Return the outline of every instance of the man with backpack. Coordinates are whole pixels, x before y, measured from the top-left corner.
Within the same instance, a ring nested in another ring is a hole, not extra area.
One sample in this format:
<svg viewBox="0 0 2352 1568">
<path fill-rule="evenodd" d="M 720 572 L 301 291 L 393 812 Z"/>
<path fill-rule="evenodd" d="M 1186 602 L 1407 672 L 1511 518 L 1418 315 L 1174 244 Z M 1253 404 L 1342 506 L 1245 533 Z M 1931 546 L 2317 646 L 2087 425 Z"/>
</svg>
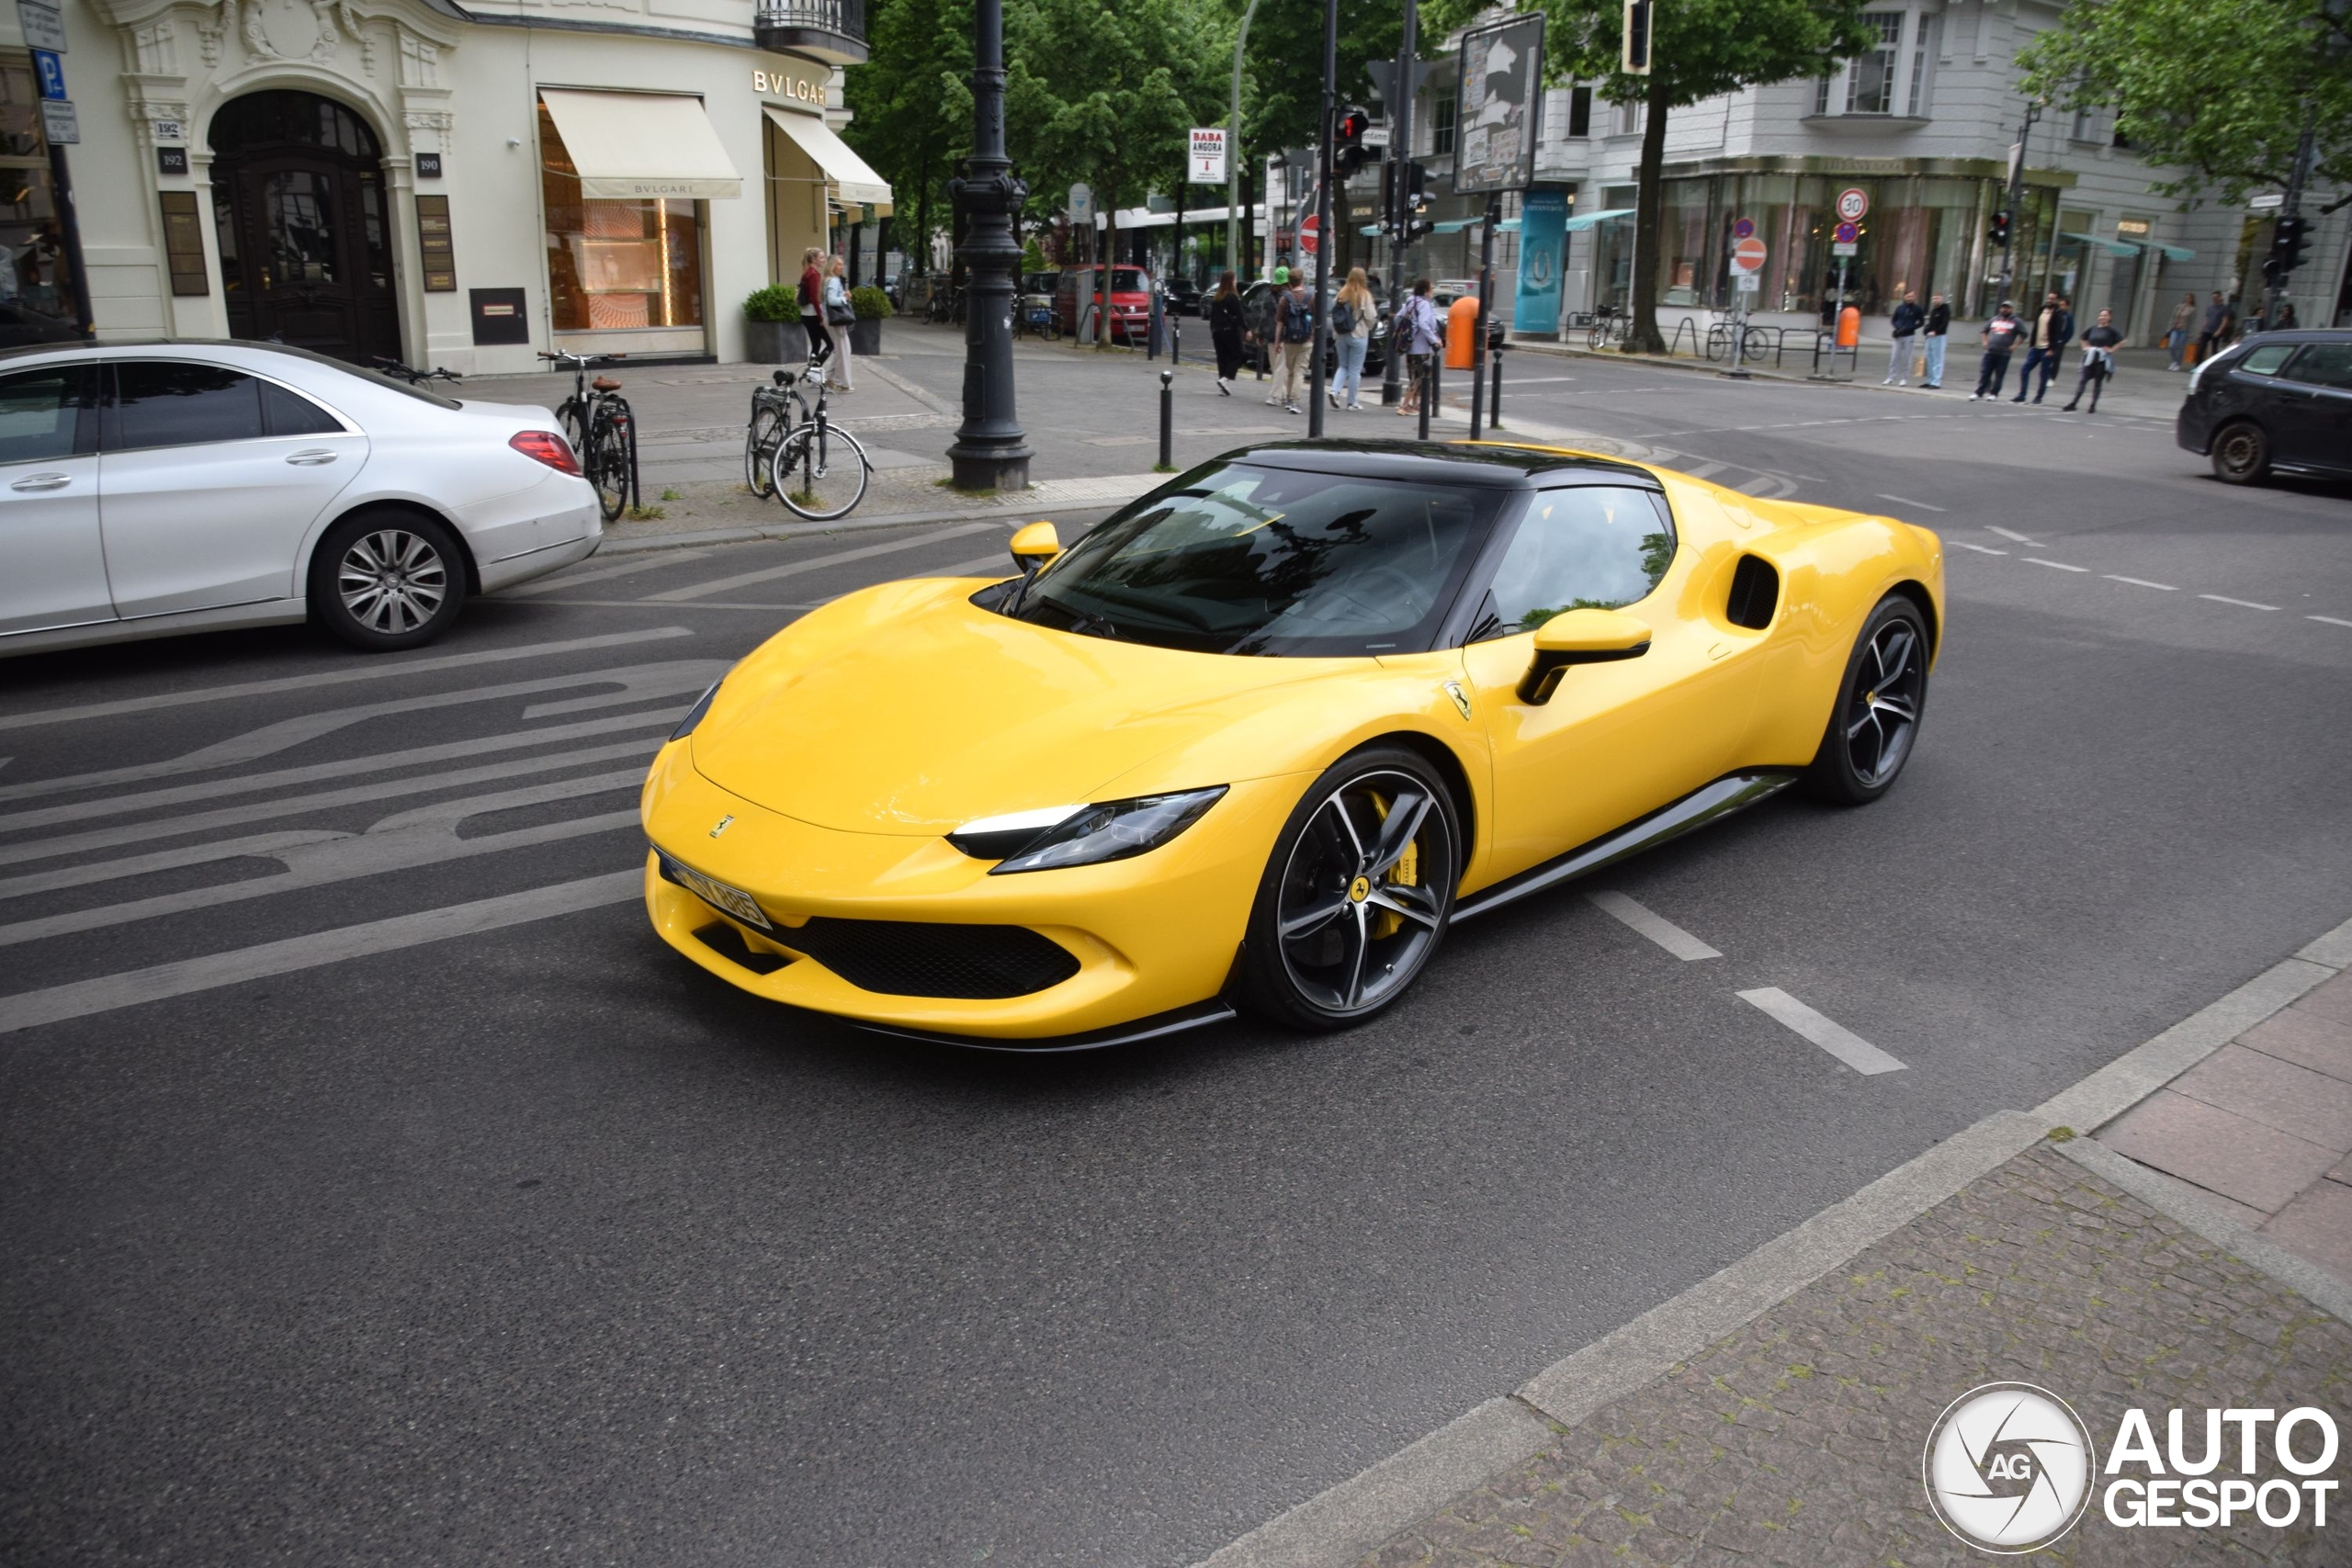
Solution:
<svg viewBox="0 0 2352 1568">
<path fill-rule="evenodd" d="M 1302 412 L 1298 399 L 1300 378 L 1312 347 L 1314 319 L 1313 300 L 1306 291 L 1303 272 L 1293 276 L 1290 288 L 1280 296 L 1276 317 L 1276 345 L 1281 363 L 1280 395 L 1282 407 L 1295 415 Z"/>
</svg>

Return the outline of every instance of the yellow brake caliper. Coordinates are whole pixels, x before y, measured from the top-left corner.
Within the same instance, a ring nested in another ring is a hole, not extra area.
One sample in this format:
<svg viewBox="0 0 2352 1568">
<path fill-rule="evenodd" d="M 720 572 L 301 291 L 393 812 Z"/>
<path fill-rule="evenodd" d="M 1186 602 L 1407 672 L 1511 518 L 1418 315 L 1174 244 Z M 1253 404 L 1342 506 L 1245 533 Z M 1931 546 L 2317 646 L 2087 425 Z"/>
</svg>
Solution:
<svg viewBox="0 0 2352 1568">
<path fill-rule="evenodd" d="M 1409 886 L 1418 886 L 1418 843 L 1408 844 L 1397 863 L 1383 880 L 1385 885 Z M 1385 939 L 1395 934 L 1402 926 L 1403 917 L 1390 910 L 1381 910 L 1374 913 L 1369 924 L 1370 934 L 1374 940 Z M 1389 811 L 1389 804 L 1374 797 L 1374 808 L 1384 822 Z"/>
</svg>

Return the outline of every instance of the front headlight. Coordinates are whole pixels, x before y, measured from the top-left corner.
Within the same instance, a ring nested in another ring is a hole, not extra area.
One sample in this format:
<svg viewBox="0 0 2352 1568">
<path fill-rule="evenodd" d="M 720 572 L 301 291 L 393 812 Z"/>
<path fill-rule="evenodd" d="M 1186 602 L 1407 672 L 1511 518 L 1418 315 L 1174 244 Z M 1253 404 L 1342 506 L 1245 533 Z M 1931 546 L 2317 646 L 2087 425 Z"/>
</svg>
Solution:
<svg viewBox="0 0 2352 1568">
<path fill-rule="evenodd" d="M 989 874 L 1001 874 L 1104 863 L 1142 854 L 1173 839 L 1192 825 L 1228 790 L 1222 784 L 1196 790 L 978 819 L 946 836 L 962 852 L 978 859 L 1002 859 Z"/>
</svg>

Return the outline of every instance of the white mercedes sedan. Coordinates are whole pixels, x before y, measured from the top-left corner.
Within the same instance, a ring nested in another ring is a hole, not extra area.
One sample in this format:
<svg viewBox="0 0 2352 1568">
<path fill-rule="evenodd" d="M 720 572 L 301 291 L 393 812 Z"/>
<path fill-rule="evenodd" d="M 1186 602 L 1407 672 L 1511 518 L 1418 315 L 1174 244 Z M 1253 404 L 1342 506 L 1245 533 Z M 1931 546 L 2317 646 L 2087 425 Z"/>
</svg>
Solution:
<svg viewBox="0 0 2352 1568">
<path fill-rule="evenodd" d="M 353 645 L 379 651 L 428 642 L 450 626 L 467 595 L 512 585 L 583 558 L 603 540 L 599 502 L 554 418 L 543 408 L 455 400 L 305 351 L 256 342 L 183 342 L 50 345 L 0 354 L 0 656 L 202 630 L 311 620 Z"/>
</svg>

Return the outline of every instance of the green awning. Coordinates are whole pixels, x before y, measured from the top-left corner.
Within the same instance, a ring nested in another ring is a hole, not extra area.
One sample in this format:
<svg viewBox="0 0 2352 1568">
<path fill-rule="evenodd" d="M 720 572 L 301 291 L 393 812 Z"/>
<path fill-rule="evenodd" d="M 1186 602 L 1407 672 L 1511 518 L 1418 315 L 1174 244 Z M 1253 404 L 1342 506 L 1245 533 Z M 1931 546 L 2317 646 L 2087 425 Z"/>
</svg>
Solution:
<svg viewBox="0 0 2352 1568">
<path fill-rule="evenodd" d="M 2100 248 L 2111 256 L 2124 257 L 2132 256 L 2139 248 L 2135 245 L 2120 242 L 2104 240 L 2095 236 L 2071 231 L 2063 231 L 2060 237 Z"/>
<path fill-rule="evenodd" d="M 1591 228 L 1604 221 L 1634 217 L 1635 209 L 1605 209 L 1570 217 L 1563 227 L 1571 231 Z"/>
<path fill-rule="evenodd" d="M 2139 249 L 2160 253 L 2164 260 L 2170 262 L 2185 262 L 2196 259 L 2197 253 L 2193 249 L 2144 241 L 2135 243 Z"/>
</svg>

